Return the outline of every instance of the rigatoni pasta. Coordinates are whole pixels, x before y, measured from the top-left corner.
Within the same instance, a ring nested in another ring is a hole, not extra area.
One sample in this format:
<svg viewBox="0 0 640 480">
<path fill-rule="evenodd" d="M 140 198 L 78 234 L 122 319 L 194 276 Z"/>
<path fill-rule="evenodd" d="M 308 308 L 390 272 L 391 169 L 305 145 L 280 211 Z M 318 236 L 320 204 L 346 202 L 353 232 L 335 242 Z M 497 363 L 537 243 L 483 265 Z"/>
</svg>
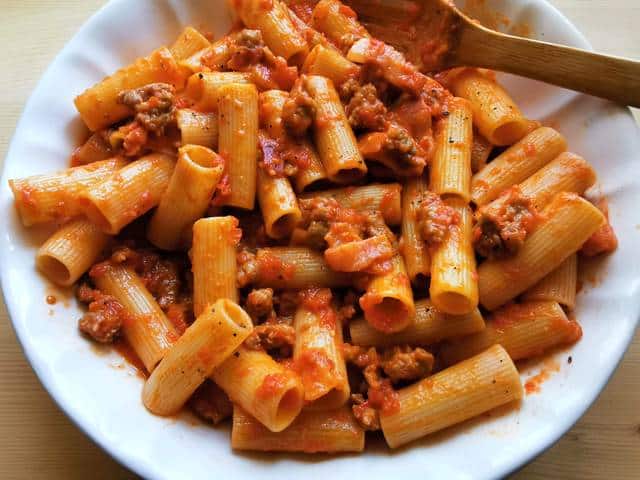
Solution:
<svg viewBox="0 0 640 480">
<path fill-rule="evenodd" d="M 560 133 L 548 127 L 542 127 L 530 133 L 517 143 L 513 145 L 473 176 L 471 186 L 471 199 L 478 207 L 496 198 L 506 189 L 521 182 L 551 161 L 566 149 L 566 141 Z"/>
<path fill-rule="evenodd" d="M 162 249 L 171 250 L 175 249 L 183 237 L 186 230 L 206 212 L 218 182 L 223 172 L 224 162 L 216 153 L 205 147 L 194 145 L 186 145 L 179 150 L 177 162 L 166 190 L 149 224 L 147 236 L 152 243 Z"/>
<path fill-rule="evenodd" d="M 62 220 L 81 214 L 80 196 L 86 189 L 104 181 L 119 169 L 125 165 L 124 161 L 117 158 L 94 162 L 84 166 L 73 167 L 63 171 L 45 175 L 37 175 L 25 178 L 9 180 L 9 185 L 14 195 L 16 208 L 24 226 L 31 226 L 36 224 Z"/>
<path fill-rule="evenodd" d="M 298 375 L 293 371 L 282 366 L 264 352 L 260 351 L 250 350 L 245 347 L 241 347 L 213 372 L 212 377 L 217 384 L 228 394 L 232 401 L 246 410 L 269 430 L 273 432 L 280 432 L 289 426 L 299 414 L 303 406 L 304 400 L 304 388 Z"/>
<path fill-rule="evenodd" d="M 472 245 L 472 214 L 465 201 L 453 196 L 444 202 L 454 210 L 458 218 L 457 224 L 450 226 L 447 236 L 442 244 L 432 252 L 430 298 L 436 307 L 446 313 L 459 315 L 471 312 L 478 304 L 478 288 L 475 258 Z"/>
<path fill-rule="evenodd" d="M 363 318 L 352 321 L 349 326 L 351 341 L 354 345 L 369 346 L 389 346 L 405 344 L 427 346 L 448 338 L 462 336 L 484 330 L 485 324 L 482 316 L 477 308 L 468 314 L 460 315 L 451 315 L 439 311 L 430 300 L 417 300 L 415 304 L 415 315 L 408 327 L 396 333 L 384 333 L 374 328 Z"/>
<path fill-rule="evenodd" d="M 403 55 L 408 44 L 391 45 L 373 37 L 351 8 L 336 0 L 305 3 L 276 0 L 238 0 L 231 3 L 239 18 L 232 31 L 214 41 L 189 26 L 163 46 L 78 95 L 75 107 L 91 133 L 71 155 L 69 170 L 9 181 L 22 225 L 57 229 L 36 253 L 35 267 L 54 284 L 72 287 L 87 309 L 78 322 L 79 331 L 98 343 L 114 343 L 149 375 L 142 392 L 143 403 L 152 414 L 173 415 L 185 407 L 216 425 L 233 416 L 230 442 L 235 450 L 336 453 L 363 451 L 366 431 L 381 430 L 391 449 L 522 398 L 522 384 L 514 363 L 578 341 L 583 332 L 572 311 L 576 310 L 577 270 L 582 257 L 615 251 L 616 237 L 606 218 L 606 198 L 591 202 L 584 197 L 598 179 L 589 162 L 568 150 L 565 138 L 555 130 L 527 117 L 489 71 L 460 67 L 435 76 L 423 73 Z M 352 4 L 389 21 L 378 32 L 392 33 L 400 20 L 404 29 L 423 13 L 407 2 L 400 10 L 385 1 L 377 5 Z M 421 48 L 422 63 L 440 52 L 437 34 Z"/>
<path fill-rule="evenodd" d="M 514 361 L 538 356 L 555 346 L 571 344 L 579 339 L 582 334 L 581 326 L 576 322 L 568 319 L 559 303 L 552 301 L 542 301 L 508 305 L 493 312 L 487 321 L 485 330 L 458 339 L 452 340 L 442 347 L 441 358 L 446 365 L 452 365 L 483 351 L 493 345 L 500 344 Z"/>
<path fill-rule="evenodd" d="M 193 226 L 193 244 L 191 252 L 193 275 L 193 306 L 195 315 L 198 316 L 206 309 L 207 305 L 213 304 L 218 300 L 224 298 L 237 302 L 238 294 L 236 283 L 236 246 L 240 232 L 237 228 L 238 222 L 235 217 L 228 216 L 199 219 Z"/>
<path fill-rule="evenodd" d="M 506 351 L 501 346 L 497 345 L 478 355 L 438 373 L 424 381 L 405 388 L 399 392 L 399 405 L 396 411 L 381 416 L 381 426 L 386 440 L 390 447 L 397 448 L 413 440 L 476 416 L 501 405 L 520 399 L 524 394 L 518 371 Z"/>
<path fill-rule="evenodd" d="M 456 195 L 468 202 L 470 197 L 472 134 L 472 113 L 468 102 L 462 99 L 456 99 L 449 105 L 449 114 L 440 121 L 435 141 L 435 151 L 430 170 L 430 190 L 440 195 Z"/>
<path fill-rule="evenodd" d="M 324 410 L 320 411 L 304 410 L 289 427 L 278 433 L 271 432 L 240 407 L 234 407 L 232 434 L 231 439 L 232 448 L 239 450 L 319 453 L 360 452 L 364 450 L 365 440 L 365 432 L 356 420 L 349 408 L 345 407 L 329 411 Z"/>
<path fill-rule="evenodd" d="M 220 364 L 238 348 L 251 332 L 252 326 L 250 317 L 235 303 L 227 299 L 220 299 L 208 307 L 183 334 L 147 380 L 143 389 L 142 398 L 147 409 L 158 415 L 170 415 L 176 413 L 186 402 L 196 389 L 214 370 Z"/>
<path fill-rule="evenodd" d="M 568 257 L 577 251 L 580 247 L 605 221 L 600 211 L 590 203 L 574 194 L 564 193 L 556 196 L 543 213 L 546 219 L 526 240 L 521 250 L 512 258 L 500 260 L 488 260 L 478 267 L 478 283 L 480 303 L 489 310 L 497 308 L 532 286 L 556 268 Z"/>
<path fill-rule="evenodd" d="M 58 285 L 69 286 L 76 282 L 96 261 L 109 240 L 109 236 L 102 232 L 99 227 L 84 218 L 79 218 L 64 225 L 51 236 L 38 250 L 36 257 L 36 266 L 47 278 Z"/>
<path fill-rule="evenodd" d="M 454 77 L 451 83 L 452 92 L 457 96 L 467 99 L 470 103 L 473 113 L 474 124 L 483 136 L 495 145 L 510 145 L 521 139 L 527 133 L 528 121 L 506 91 L 496 82 L 492 80 L 476 69 L 467 69 Z"/>
<path fill-rule="evenodd" d="M 314 120 L 314 135 L 319 154 L 329 179 L 338 183 L 345 183 L 353 181 L 361 177 L 367 172 L 367 168 L 359 150 L 356 140 L 337 93 L 331 81 L 327 78 L 315 75 L 309 75 L 303 82 L 304 86 L 315 103 L 316 113 Z"/>
<path fill-rule="evenodd" d="M 159 82 L 170 84 L 176 89 L 182 88 L 186 79 L 183 71 L 179 68 L 175 58 L 169 50 L 163 47 L 153 52 L 147 57 L 139 59 L 131 65 L 120 70 L 84 92 L 75 99 L 75 105 L 83 120 L 90 130 L 95 131 L 110 125 L 132 114 L 131 108 L 118 101 L 118 96 L 121 91 Z"/>
<path fill-rule="evenodd" d="M 100 269 L 92 269 L 91 276 L 95 284 L 102 292 L 113 297 L 124 307 L 126 320 L 122 325 L 122 331 L 124 336 L 144 365 L 150 374 L 166 354 L 179 336 L 174 326 L 168 319 L 156 301 L 135 272 L 126 266 L 112 265 L 103 265 Z"/>
<path fill-rule="evenodd" d="M 219 87 L 219 93 L 220 97 L 218 105 L 219 131 L 219 151 L 226 161 L 227 170 L 230 180 L 230 193 L 224 201 L 225 205 L 234 206 L 247 209 L 253 209 L 255 200 L 257 167 L 258 115 L 258 95 L 256 87 L 251 84 L 232 83 Z"/>
</svg>

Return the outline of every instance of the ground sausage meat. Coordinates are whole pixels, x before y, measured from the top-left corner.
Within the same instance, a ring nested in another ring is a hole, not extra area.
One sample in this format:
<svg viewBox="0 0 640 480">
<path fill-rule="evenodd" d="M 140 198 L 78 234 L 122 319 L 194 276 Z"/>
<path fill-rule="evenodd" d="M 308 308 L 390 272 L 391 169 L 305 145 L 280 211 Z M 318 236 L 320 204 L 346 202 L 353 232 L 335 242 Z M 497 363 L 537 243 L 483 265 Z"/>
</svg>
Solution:
<svg viewBox="0 0 640 480">
<path fill-rule="evenodd" d="M 428 191 L 421 195 L 415 206 L 416 210 L 416 216 L 420 233 L 423 239 L 429 248 L 435 248 L 445 240 L 451 226 L 459 223 L 459 217 L 456 211 L 444 203 L 440 196 L 432 192 Z"/>
<path fill-rule="evenodd" d="M 231 50 L 231 56 L 226 66 L 232 70 L 242 70 L 251 65 L 254 65 L 261 62 L 264 57 L 264 44 L 260 30 L 243 29 L 234 36 L 234 41 Z"/>
<path fill-rule="evenodd" d="M 258 274 L 258 263 L 256 259 L 256 255 L 247 249 L 242 249 L 236 254 L 237 267 L 237 283 L 238 287 L 242 288 L 256 281 Z"/>
<path fill-rule="evenodd" d="M 408 346 L 396 346 L 384 352 L 380 364 L 384 372 L 394 384 L 400 381 L 415 381 L 426 377 L 431 372 L 434 362 L 434 358 L 432 354 L 421 348 L 417 348 L 413 349 Z"/>
<path fill-rule="evenodd" d="M 233 406 L 226 394 L 212 381 L 207 379 L 194 393 L 188 402 L 188 406 L 200 417 L 215 424 L 219 423 L 223 420 L 231 416 L 233 410 Z"/>
<path fill-rule="evenodd" d="M 266 317 L 274 316 L 273 289 L 269 288 L 263 288 L 261 289 L 254 289 L 248 294 L 245 306 L 246 311 L 251 317 L 255 324 Z"/>
<path fill-rule="evenodd" d="M 474 248 L 481 255 L 488 258 L 504 258 L 515 254 L 522 246 L 528 234 L 537 224 L 540 218 L 531 200 L 521 194 L 520 190 L 516 187 L 511 189 L 500 198 L 497 205 L 480 208 L 478 214 L 478 221 L 474 229 Z"/>
<path fill-rule="evenodd" d="M 381 131 L 385 130 L 386 122 L 385 118 L 387 111 L 385 106 L 380 100 L 376 88 L 373 84 L 369 83 L 359 88 L 354 93 L 346 107 L 346 112 L 349 122 L 353 128 L 358 128 L 370 130 Z"/>
<path fill-rule="evenodd" d="M 175 115 L 174 98 L 175 90 L 172 85 L 164 83 L 152 83 L 136 89 L 122 91 L 118 96 L 118 102 L 124 105 L 131 107 L 135 112 L 135 121 L 143 127 L 146 131 L 154 133 L 158 135 L 162 135 L 166 126 L 175 120 Z"/>
<path fill-rule="evenodd" d="M 368 401 L 365 400 L 363 394 L 351 394 L 352 410 L 355 418 L 365 431 L 374 431 L 381 430 L 378 411 L 369 405 Z"/>
<path fill-rule="evenodd" d="M 290 356 L 295 342 L 295 329 L 290 325 L 282 323 L 269 322 L 254 327 L 251 333 L 244 343 L 246 347 L 255 350 L 277 351 L 282 357 Z"/>
<path fill-rule="evenodd" d="M 159 254 L 149 250 L 134 250 L 128 247 L 120 247 L 115 249 L 110 259 L 115 263 L 126 263 L 134 268 L 142 280 L 145 286 L 154 297 L 162 309 L 166 311 L 169 306 L 178 302 L 178 297 L 182 287 L 181 270 L 179 262 L 166 258 L 162 258 Z"/>
<path fill-rule="evenodd" d="M 607 221 L 585 242 L 580 251 L 584 255 L 590 257 L 615 251 L 617 249 L 618 243 L 616 235 L 609 222 L 608 205 L 606 199 L 603 198 L 594 203 L 598 208 L 604 214 Z"/>
<path fill-rule="evenodd" d="M 85 284 L 81 284 L 76 293 L 78 300 L 84 303 L 89 303 L 88 311 L 83 315 L 78 324 L 80 331 L 86 334 L 96 341 L 102 343 L 111 343 L 119 334 L 126 315 L 124 307 L 113 297 L 91 288 Z"/>
<path fill-rule="evenodd" d="M 387 155 L 394 160 L 397 165 L 398 170 L 408 175 L 413 174 L 421 174 L 426 164 L 426 159 L 424 153 L 419 145 L 406 129 L 395 123 L 391 123 L 386 133 L 386 137 L 383 148 Z"/>
<path fill-rule="evenodd" d="M 300 81 L 294 87 L 289 97 L 285 103 L 283 109 L 282 118 L 283 124 L 289 133 L 296 137 L 300 137 L 304 136 L 312 124 L 316 114 L 316 105 L 314 101 L 303 86 Z"/>
</svg>

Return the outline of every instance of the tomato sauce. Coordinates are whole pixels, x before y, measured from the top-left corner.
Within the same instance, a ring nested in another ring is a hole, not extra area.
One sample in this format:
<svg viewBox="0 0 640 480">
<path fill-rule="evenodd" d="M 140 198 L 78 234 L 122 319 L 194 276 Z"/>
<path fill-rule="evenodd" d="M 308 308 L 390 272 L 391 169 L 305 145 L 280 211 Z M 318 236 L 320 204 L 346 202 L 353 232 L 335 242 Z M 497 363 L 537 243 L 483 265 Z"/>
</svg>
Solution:
<svg viewBox="0 0 640 480">
<path fill-rule="evenodd" d="M 149 376 L 142 361 L 127 341 L 123 338 L 120 338 L 113 343 L 113 347 L 134 370 L 137 376 L 146 380 Z"/>
<path fill-rule="evenodd" d="M 262 282 L 269 283 L 267 282 L 274 281 L 291 280 L 295 274 L 296 269 L 295 265 L 286 263 L 279 258 L 269 252 L 265 252 L 264 250 L 259 250 L 256 259 L 258 266 L 258 276 Z"/>
<path fill-rule="evenodd" d="M 400 406 L 399 395 L 394 389 L 389 379 L 382 379 L 379 386 L 371 387 L 368 390 L 368 405 L 378 410 L 385 415 L 392 415 L 400 410 Z"/>
<path fill-rule="evenodd" d="M 274 397 L 283 392 L 286 387 L 289 377 L 282 373 L 273 373 L 265 376 L 260 386 L 256 390 L 256 400 L 259 401 L 273 398 Z"/>
</svg>

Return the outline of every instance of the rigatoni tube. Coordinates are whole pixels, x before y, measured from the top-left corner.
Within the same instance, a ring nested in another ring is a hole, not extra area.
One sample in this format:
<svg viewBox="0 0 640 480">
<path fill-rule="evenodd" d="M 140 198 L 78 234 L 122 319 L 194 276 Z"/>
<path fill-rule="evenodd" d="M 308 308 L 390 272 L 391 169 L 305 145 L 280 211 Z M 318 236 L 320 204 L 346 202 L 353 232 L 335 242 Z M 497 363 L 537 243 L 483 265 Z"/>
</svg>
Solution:
<svg viewBox="0 0 640 480">
<path fill-rule="evenodd" d="M 294 326 L 296 334 L 293 355 L 296 370 L 300 373 L 305 392 L 305 402 L 314 402 L 308 407 L 325 410 L 337 408 L 345 404 L 349 398 L 350 391 L 345 362 L 342 352 L 342 325 L 331 303 L 331 291 L 327 289 L 312 288 L 301 292 L 301 300 L 294 318 Z"/>
<path fill-rule="evenodd" d="M 315 143 L 329 179 L 338 183 L 352 182 L 367 173 L 367 168 L 358 148 L 357 141 L 346 116 L 343 106 L 332 82 L 324 77 L 312 75 L 302 77 L 304 86 L 315 103 L 314 132 Z"/>
<path fill-rule="evenodd" d="M 472 213 L 466 202 L 458 197 L 450 197 L 445 200 L 446 205 L 455 210 L 459 219 L 458 223 L 450 226 L 449 231 L 444 241 L 432 251 L 430 297 L 435 306 L 443 312 L 460 315 L 473 311 L 478 306 L 478 290 L 475 255 L 472 244 Z"/>
<path fill-rule="evenodd" d="M 213 370 L 231 355 L 249 335 L 252 329 L 251 319 L 240 306 L 227 299 L 220 299 L 206 309 L 184 333 L 172 347 L 145 383 L 142 394 L 143 401 L 147 409 L 156 415 L 170 415 L 178 412 L 197 388 L 211 374 Z"/>
<path fill-rule="evenodd" d="M 93 131 L 97 131 L 133 114 L 132 108 L 118 102 L 118 96 L 124 90 L 138 88 L 148 84 L 161 82 L 171 84 L 177 89 L 182 88 L 186 79 L 183 70 L 178 67 L 176 60 L 170 51 L 165 46 L 154 51 L 147 57 L 137 59 L 134 63 L 121 69 L 85 91 L 75 98 L 74 102 L 77 109 L 88 128 Z"/>
<path fill-rule="evenodd" d="M 170 50 L 175 59 L 179 61 L 187 58 L 199 51 L 208 47 L 212 44 L 199 31 L 192 27 L 189 26 L 184 29 L 170 48 Z"/>
<path fill-rule="evenodd" d="M 295 194 L 288 178 L 270 176 L 263 168 L 259 167 L 257 178 L 257 195 L 264 222 L 266 234 L 270 237 L 276 239 L 280 239 L 289 235 L 300 221 L 302 216 Z"/>
<path fill-rule="evenodd" d="M 346 406 L 335 410 L 327 411 L 314 411 L 304 410 L 300 414 L 288 428 L 275 434 L 269 430 L 240 407 L 235 405 L 234 409 L 231 439 L 232 448 L 240 450 L 318 453 L 359 452 L 364 451 L 365 441 L 365 435 L 364 431 L 353 415 L 350 408 Z"/>
<path fill-rule="evenodd" d="M 166 191 L 149 223 L 147 237 L 157 247 L 167 250 L 172 250 L 176 248 L 186 232 L 206 211 L 210 203 L 214 191 L 223 172 L 224 161 L 213 151 L 205 147 L 193 145 L 189 145 L 180 148 L 177 162 Z"/>
<path fill-rule="evenodd" d="M 474 334 L 450 341 L 443 346 L 440 352 L 441 358 L 445 365 L 451 365 L 470 357 L 495 344 L 500 344 L 514 361 L 533 357 L 541 355 L 553 347 L 573 343 L 581 337 L 582 331 L 578 323 L 568 319 L 558 302 L 527 302 L 520 304 L 511 304 L 495 311 L 487 321 L 485 329 Z"/>
<path fill-rule="evenodd" d="M 391 226 L 395 226 L 401 223 L 403 213 L 402 206 L 402 187 L 399 183 L 381 184 L 374 184 L 376 183 L 357 187 L 348 187 L 310 192 L 299 196 L 303 199 L 318 197 L 334 198 L 341 206 L 361 211 L 369 211 L 379 213 L 387 225 Z"/>
<path fill-rule="evenodd" d="M 173 157 L 162 154 L 151 154 L 134 161 L 115 173 L 108 179 L 87 189 L 80 197 L 81 208 L 88 218 L 97 225 L 106 233 L 117 234 L 128 224 L 148 211 L 159 203 L 168 186 L 175 164 Z"/>
<path fill-rule="evenodd" d="M 530 301 L 553 301 L 557 302 L 570 310 L 575 309 L 577 289 L 577 277 L 578 261 L 577 254 L 572 254 L 562 264 L 546 276 L 523 294 L 523 300 Z"/>
<path fill-rule="evenodd" d="M 64 225 L 51 236 L 38 250 L 36 257 L 36 266 L 47 278 L 58 285 L 69 286 L 76 282 L 95 262 L 107 243 L 109 236 L 104 233 L 95 225 L 84 218 L 79 218 Z"/>
<path fill-rule="evenodd" d="M 579 250 L 583 243 L 605 222 L 605 218 L 595 206 L 575 194 L 565 193 L 556 196 L 543 213 L 544 220 L 538 228 L 530 234 L 517 254 L 513 257 L 506 259 L 485 261 L 478 269 L 478 281 L 480 302 L 485 308 L 492 310 L 502 305 L 534 285 L 557 267 L 568 257 Z"/>
<path fill-rule="evenodd" d="M 471 166 L 471 153 L 473 133 L 471 108 L 466 100 L 459 98 L 454 98 L 449 104 L 449 115 L 441 119 L 436 126 L 435 150 L 430 169 L 430 190 L 440 195 L 456 195 L 468 202 L 470 198 Z"/>
<path fill-rule="evenodd" d="M 402 331 L 390 334 L 381 332 L 372 327 L 364 318 L 354 320 L 349 323 L 349 327 L 352 344 L 364 346 L 389 346 L 406 344 L 420 346 L 430 345 L 448 338 L 466 335 L 483 330 L 485 326 L 482 316 L 477 308 L 468 314 L 460 315 L 450 315 L 437 310 L 429 299 L 415 301 L 416 312 L 412 322 Z"/>
<path fill-rule="evenodd" d="M 352 280 L 349 274 L 333 271 L 326 262 L 322 253 L 303 247 L 274 247 L 259 249 L 256 254 L 257 268 L 256 284 L 262 287 L 297 289 L 316 287 L 327 287 L 331 288 L 351 285 Z"/>
<path fill-rule="evenodd" d="M 546 127 L 542 127 L 530 133 L 517 143 L 498 156 L 472 177 L 471 188 L 471 198 L 474 203 L 479 206 L 483 205 L 498 197 L 504 190 L 523 181 L 550 162 L 561 153 L 566 150 L 566 141 L 563 136 L 553 129 Z"/>
<path fill-rule="evenodd" d="M 391 261 L 392 267 L 388 272 L 374 275 L 370 279 L 366 289 L 366 293 L 360 298 L 359 303 L 364 313 L 366 319 L 372 327 L 382 332 L 391 333 L 401 331 L 409 326 L 415 314 L 415 308 L 412 291 L 403 258 L 397 254 Z"/>
<path fill-rule="evenodd" d="M 87 189 L 106 180 L 119 169 L 127 164 L 124 160 L 116 158 L 100 161 L 81 166 L 69 168 L 59 172 L 9 180 L 9 184 L 15 199 L 15 205 L 24 226 L 28 226 L 53 221 L 61 221 L 81 214 L 80 195 Z"/>
<path fill-rule="evenodd" d="M 146 369 L 150 373 L 169 350 L 174 342 L 178 339 L 178 334 L 154 298 L 144 285 L 142 281 L 132 269 L 119 265 L 106 265 L 98 269 L 92 270 L 92 279 L 95 284 L 103 293 L 113 296 L 125 309 L 128 315 L 127 320 L 122 325 L 123 334 L 129 344 L 144 364 Z"/>
<path fill-rule="evenodd" d="M 225 159 L 230 182 L 231 193 L 224 201 L 225 205 L 243 208 L 249 210 L 254 209 L 256 185 L 257 163 L 258 125 L 258 93 L 254 84 L 233 84 L 220 86 L 220 97 L 218 105 L 219 125 L 219 152 Z"/>
<path fill-rule="evenodd" d="M 349 79 L 357 77 L 359 73 L 360 67 L 343 56 L 338 50 L 320 45 L 316 45 L 309 54 L 302 68 L 302 72 L 306 74 L 323 76 L 328 78 L 333 82 L 335 86 L 339 86 Z"/>
<path fill-rule="evenodd" d="M 181 143 L 183 146 L 188 145 L 199 145 L 213 149 L 217 148 L 218 140 L 218 121 L 217 114 L 211 113 L 204 113 L 189 109 L 181 109 L 176 112 L 177 126 L 181 133 Z"/>
<path fill-rule="evenodd" d="M 464 98 L 470 102 L 473 113 L 473 122 L 482 135 L 495 145 L 509 145 L 521 139 L 527 132 L 529 123 L 515 103 L 504 89 L 496 82 L 484 75 L 476 69 L 466 69 L 461 73 L 454 77 L 451 83 L 451 89 L 456 96 Z"/>
<path fill-rule="evenodd" d="M 392 448 L 396 448 L 424 436 L 477 416 L 492 409 L 521 398 L 523 391 L 518 371 L 504 348 L 496 344 L 482 353 L 465 361 L 444 370 L 417 383 L 398 391 L 399 407 L 396 411 L 388 413 L 382 412 L 380 418 L 381 427 L 388 445 Z"/>
<path fill-rule="evenodd" d="M 314 8 L 312 16 L 312 22 L 314 27 L 325 35 L 344 52 L 348 50 L 354 42 L 361 38 L 369 37 L 369 33 L 366 30 L 358 21 L 354 12 L 338 0 L 321 0 Z"/>
<path fill-rule="evenodd" d="M 290 16 L 288 6 L 279 0 L 271 0 L 267 2 L 260 0 L 239 0 L 233 4 L 243 23 L 249 28 L 261 30 L 265 43 L 275 54 L 285 58 L 289 63 L 301 65 L 309 51 L 306 40 L 295 27 Z"/>
<path fill-rule="evenodd" d="M 400 251 L 405 261 L 409 278 L 413 283 L 425 281 L 430 271 L 431 262 L 429 253 L 426 245 L 420 233 L 416 216 L 416 212 L 421 196 L 427 189 L 427 180 L 424 175 L 412 178 L 406 181 L 402 190 L 402 218 L 401 227 L 402 235 Z"/>
<path fill-rule="evenodd" d="M 249 350 L 242 345 L 237 351 L 213 371 L 212 378 L 227 394 L 234 404 L 238 405 L 244 409 L 272 432 L 280 432 L 289 426 L 299 414 L 304 403 L 304 389 L 300 379 L 295 372 L 279 364 L 266 353 L 262 351 Z"/>
<path fill-rule="evenodd" d="M 238 294 L 236 279 L 237 266 L 236 261 L 236 246 L 242 232 L 237 228 L 238 220 L 230 215 L 225 217 L 213 217 L 200 219 L 193 225 L 193 242 L 191 252 L 191 259 L 193 275 L 193 294 L 194 314 L 198 316 L 205 311 L 207 305 L 215 303 L 219 299 L 224 298 L 237 302 Z"/>
</svg>

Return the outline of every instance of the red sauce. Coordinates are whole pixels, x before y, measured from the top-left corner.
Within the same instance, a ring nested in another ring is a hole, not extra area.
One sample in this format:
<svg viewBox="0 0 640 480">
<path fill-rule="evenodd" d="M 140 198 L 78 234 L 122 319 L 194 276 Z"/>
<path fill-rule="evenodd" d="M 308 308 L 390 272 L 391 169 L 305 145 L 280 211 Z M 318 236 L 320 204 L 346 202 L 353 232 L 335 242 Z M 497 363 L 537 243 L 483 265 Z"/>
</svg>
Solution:
<svg viewBox="0 0 640 480">
<path fill-rule="evenodd" d="M 47 294 L 46 299 L 47 304 L 51 305 L 55 305 L 57 302 L 57 298 L 53 295 L 48 295 Z"/>
<path fill-rule="evenodd" d="M 383 379 L 378 387 L 370 387 L 368 390 L 368 405 L 378 410 L 384 415 L 391 415 L 398 412 L 400 408 L 400 403 L 398 393 L 393 388 L 389 379 Z"/>
<path fill-rule="evenodd" d="M 270 281 L 283 281 L 291 280 L 295 274 L 296 266 L 284 262 L 279 258 L 267 251 L 261 250 L 257 254 L 256 258 L 258 265 L 258 276 L 263 282 L 267 283 Z"/>
<path fill-rule="evenodd" d="M 336 314 L 331 302 L 332 300 L 332 291 L 328 288 L 312 288 L 300 291 L 299 296 L 300 302 L 300 306 L 319 316 L 323 326 L 332 331 L 334 331 L 336 327 Z"/>
<path fill-rule="evenodd" d="M 544 361 L 544 365 L 540 372 L 526 381 L 524 387 L 525 391 L 528 395 L 541 392 L 541 385 L 551 377 L 553 373 L 559 372 L 560 367 L 558 363 L 551 359 Z"/>
<path fill-rule="evenodd" d="M 615 233 L 608 220 L 608 207 L 606 199 L 601 199 L 595 204 L 601 211 L 604 214 L 607 221 L 585 242 L 580 251 L 584 255 L 590 257 L 613 252 L 617 249 L 618 241 Z"/>
<path fill-rule="evenodd" d="M 313 11 L 315 5 L 315 1 L 299 0 L 293 0 L 292 2 L 288 3 L 288 7 L 306 24 L 311 24 Z"/>
<path fill-rule="evenodd" d="M 289 377 L 282 373 L 273 373 L 265 376 L 261 385 L 256 389 L 256 400 L 264 400 L 272 398 L 282 392 L 286 387 Z"/>
<path fill-rule="evenodd" d="M 188 327 L 186 319 L 186 314 L 184 305 L 174 303 L 174 304 L 169 305 L 166 312 L 166 316 L 173 325 L 178 333 L 182 336 Z"/>
<path fill-rule="evenodd" d="M 106 274 L 111 268 L 111 264 L 108 260 L 104 262 L 101 262 L 93 265 L 89 271 L 89 276 L 92 278 L 97 278 L 102 276 Z"/>
<path fill-rule="evenodd" d="M 355 11 L 348 6 L 343 4 L 340 4 L 339 9 L 338 8 L 339 13 L 345 16 L 353 19 L 357 19 L 357 15 Z"/>
<path fill-rule="evenodd" d="M 310 348 L 303 351 L 295 360 L 295 369 L 301 377 L 305 390 L 305 398 L 309 400 L 313 400 L 326 393 L 328 385 L 333 385 L 335 378 L 335 363 L 329 358 L 324 350 L 317 348 Z"/>
<path fill-rule="evenodd" d="M 526 156 L 531 157 L 535 156 L 537 152 L 535 144 L 531 142 L 525 142 L 523 146 L 523 150 Z"/>
<path fill-rule="evenodd" d="M 113 343 L 113 347 L 123 358 L 135 371 L 136 375 L 145 380 L 149 376 L 143 363 L 136 353 L 129 344 L 124 338 L 120 338 Z"/>
<path fill-rule="evenodd" d="M 391 333 L 397 330 L 397 325 L 404 323 L 409 314 L 407 307 L 402 303 L 398 301 L 384 301 L 387 299 L 376 292 L 368 292 L 360 298 L 359 302 L 362 309 L 364 311 L 366 320 L 377 330 L 387 333 Z"/>
</svg>

